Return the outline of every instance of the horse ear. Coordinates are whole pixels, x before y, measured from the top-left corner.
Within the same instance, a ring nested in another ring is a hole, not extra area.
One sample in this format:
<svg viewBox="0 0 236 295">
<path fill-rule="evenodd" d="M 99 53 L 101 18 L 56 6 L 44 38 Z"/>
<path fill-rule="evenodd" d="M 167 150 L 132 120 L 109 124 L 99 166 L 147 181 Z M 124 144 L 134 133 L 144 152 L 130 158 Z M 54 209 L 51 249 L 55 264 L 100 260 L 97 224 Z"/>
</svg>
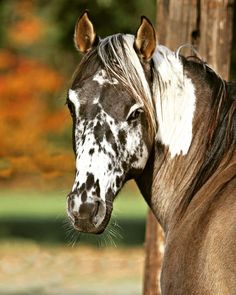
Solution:
<svg viewBox="0 0 236 295">
<path fill-rule="evenodd" d="M 143 61 L 149 61 L 151 58 L 155 50 L 157 41 L 156 38 L 156 33 L 154 28 L 150 21 L 144 16 L 142 16 L 141 19 L 141 23 L 136 33 L 134 44 L 134 49 L 135 49 L 137 53 Z"/>
<path fill-rule="evenodd" d="M 89 18 L 88 11 L 86 10 L 81 16 L 78 20 L 75 27 L 74 40 L 75 45 L 78 50 L 83 53 L 86 53 L 91 50 L 97 38 L 94 29 L 93 25 Z"/>
</svg>

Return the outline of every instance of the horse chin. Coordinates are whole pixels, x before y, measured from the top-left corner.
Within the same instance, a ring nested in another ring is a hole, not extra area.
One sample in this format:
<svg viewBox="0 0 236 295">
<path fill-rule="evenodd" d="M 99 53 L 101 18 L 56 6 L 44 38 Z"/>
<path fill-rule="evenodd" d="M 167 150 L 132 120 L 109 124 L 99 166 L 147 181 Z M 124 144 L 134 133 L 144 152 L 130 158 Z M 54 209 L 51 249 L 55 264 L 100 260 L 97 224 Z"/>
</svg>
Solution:
<svg viewBox="0 0 236 295">
<path fill-rule="evenodd" d="M 75 230 L 77 230 L 79 232 L 83 233 L 96 234 L 100 234 L 104 231 L 106 227 L 101 227 L 103 226 L 96 227 L 92 224 L 87 222 L 81 222 L 78 224 L 76 223 L 73 225 Z"/>
</svg>

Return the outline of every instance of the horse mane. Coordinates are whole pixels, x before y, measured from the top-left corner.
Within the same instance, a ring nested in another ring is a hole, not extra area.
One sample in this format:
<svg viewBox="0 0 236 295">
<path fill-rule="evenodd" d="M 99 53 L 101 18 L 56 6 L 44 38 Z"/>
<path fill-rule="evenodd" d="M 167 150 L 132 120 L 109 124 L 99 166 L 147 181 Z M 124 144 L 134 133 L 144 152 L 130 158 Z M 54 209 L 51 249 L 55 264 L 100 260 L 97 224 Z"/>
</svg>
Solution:
<svg viewBox="0 0 236 295">
<path fill-rule="evenodd" d="M 225 167 L 230 164 L 230 160 L 235 152 L 236 136 L 236 83 L 223 80 L 211 67 L 201 60 L 197 60 L 192 61 L 191 58 L 187 58 L 182 62 L 185 64 L 190 62 L 192 67 L 198 67 L 212 91 L 210 106 L 212 111 L 209 119 L 208 126 L 207 143 L 206 150 L 202 164 L 198 172 L 198 176 L 193 181 L 190 185 L 190 189 L 187 191 L 186 206 L 191 202 L 197 192 L 217 169 L 224 159 L 225 161 Z"/>
</svg>

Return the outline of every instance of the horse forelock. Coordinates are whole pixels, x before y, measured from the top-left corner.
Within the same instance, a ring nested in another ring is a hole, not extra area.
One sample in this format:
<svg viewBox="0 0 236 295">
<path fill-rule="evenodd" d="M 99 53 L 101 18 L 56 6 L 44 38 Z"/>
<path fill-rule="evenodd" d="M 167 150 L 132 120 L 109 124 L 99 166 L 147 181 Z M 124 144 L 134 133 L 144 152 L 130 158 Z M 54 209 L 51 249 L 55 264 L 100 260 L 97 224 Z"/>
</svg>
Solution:
<svg viewBox="0 0 236 295">
<path fill-rule="evenodd" d="M 129 35 L 118 34 L 109 36 L 101 40 L 100 41 L 97 48 L 97 53 L 100 60 L 107 72 L 110 76 L 114 77 L 123 84 L 127 91 L 131 93 L 136 101 L 143 107 L 145 112 L 146 112 L 150 129 L 150 136 L 153 137 L 156 132 L 156 125 L 155 108 L 153 104 L 153 100 L 152 93 L 147 80 L 145 76 L 145 73 L 140 61 L 133 47 L 134 41 L 134 35 Z"/>
</svg>

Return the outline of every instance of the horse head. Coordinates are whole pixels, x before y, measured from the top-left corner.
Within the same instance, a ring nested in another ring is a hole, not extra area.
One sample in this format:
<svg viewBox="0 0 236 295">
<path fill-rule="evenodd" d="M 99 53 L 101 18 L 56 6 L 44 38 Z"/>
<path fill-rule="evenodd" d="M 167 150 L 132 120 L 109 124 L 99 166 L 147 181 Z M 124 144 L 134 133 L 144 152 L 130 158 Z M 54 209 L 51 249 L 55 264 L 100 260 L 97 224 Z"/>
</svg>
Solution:
<svg viewBox="0 0 236 295">
<path fill-rule="evenodd" d="M 135 36 L 118 34 L 101 39 L 97 36 L 86 11 L 79 19 L 76 25 L 74 39 L 76 48 L 85 55 L 75 73 L 72 85 L 68 92 L 67 102 L 73 121 L 73 145 L 76 158 L 76 175 L 72 190 L 68 196 L 68 215 L 75 229 L 82 232 L 97 233 L 103 232 L 107 225 L 111 216 L 114 198 L 127 180 L 138 176 L 143 171 L 149 156 L 154 139 L 155 121 L 153 111 L 151 91 L 149 85 L 152 81 L 152 74 L 150 70 L 150 60 L 156 46 L 156 40 L 154 28 L 148 20 L 143 17 L 139 28 Z"/>
</svg>

